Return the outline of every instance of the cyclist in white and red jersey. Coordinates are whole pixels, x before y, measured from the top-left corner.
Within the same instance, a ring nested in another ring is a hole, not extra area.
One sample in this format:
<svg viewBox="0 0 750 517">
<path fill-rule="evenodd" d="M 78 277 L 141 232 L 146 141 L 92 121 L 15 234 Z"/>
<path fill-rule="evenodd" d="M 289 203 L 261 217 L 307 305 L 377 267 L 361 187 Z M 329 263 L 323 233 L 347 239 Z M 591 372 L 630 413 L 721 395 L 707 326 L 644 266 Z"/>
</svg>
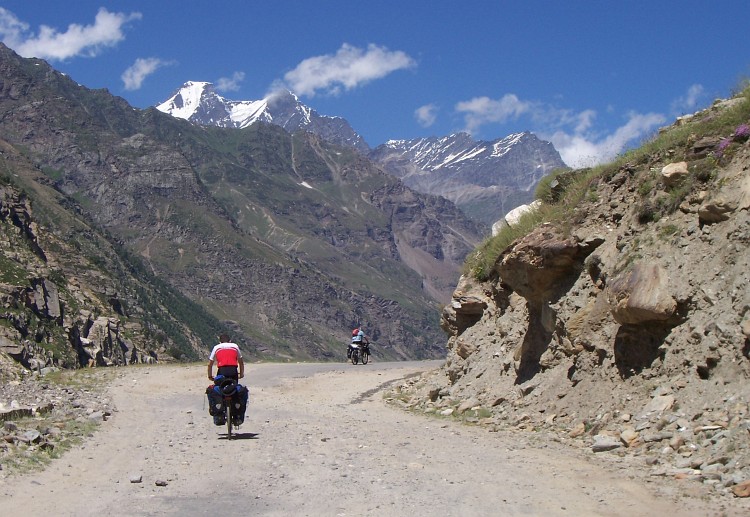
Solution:
<svg viewBox="0 0 750 517">
<path fill-rule="evenodd" d="M 226 334 L 220 334 L 220 343 L 214 346 L 210 354 L 207 368 L 208 378 L 213 381 L 214 377 L 212 372 L 214 361 L 217 365 L 217 375 L 221 375 L 236 380 L 236 381 L 244 377 L 244 364 L 240 350 L 237 344 L 230 342 L 230 337 Z"/>
</svg>

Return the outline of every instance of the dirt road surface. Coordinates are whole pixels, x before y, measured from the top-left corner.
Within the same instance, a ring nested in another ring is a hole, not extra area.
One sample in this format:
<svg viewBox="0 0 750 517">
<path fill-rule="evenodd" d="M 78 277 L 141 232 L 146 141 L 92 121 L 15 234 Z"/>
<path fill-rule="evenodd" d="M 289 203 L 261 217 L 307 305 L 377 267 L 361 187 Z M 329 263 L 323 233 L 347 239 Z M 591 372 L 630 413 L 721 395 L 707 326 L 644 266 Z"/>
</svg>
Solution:
<svg viewBox="0 0 750 517">
<path fill-rule="evenodd" d="M 247 515 L 290 516 L 593 516 L 734 515 L 731 509 L 720 512 L 703 499 L 687 496 L 636 476 L 629 476 L 615 466 L 587 460 L 584 453 L 530 433 L 496 432 L 405 412 L 383 403 L 382 387 L 436 365 L 435 361 L 360 365 L 250 364 L 245 381 L 250 390 L 249 412 L 236 440 L 226 440 L 225 427 L 216 427 L 207 413 L 204 391 L 208 383 L 203 365 L 121 369 L 110 388 L 117 410 L 93 436 L 40 472 L 11 477 L 0 482 L 0 515 L 223 516 Z"/>
</svg>

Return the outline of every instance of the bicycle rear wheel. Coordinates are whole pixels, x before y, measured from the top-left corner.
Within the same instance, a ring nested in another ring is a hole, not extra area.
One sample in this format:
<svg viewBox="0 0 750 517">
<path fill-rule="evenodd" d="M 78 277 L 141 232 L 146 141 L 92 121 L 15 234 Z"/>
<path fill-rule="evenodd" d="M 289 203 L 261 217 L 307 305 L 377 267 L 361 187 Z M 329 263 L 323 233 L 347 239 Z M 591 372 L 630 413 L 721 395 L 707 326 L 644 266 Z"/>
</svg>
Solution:
<svg viewBox="0 0 750 517">
<path fill-rule="evenodd" d="M 232 425 L 233 427 L 232 418 L 232 405 L 231 401 L 226 404 L 226 411 L 227 437 L 230 441 L 232 438 Z"/>
</svg>

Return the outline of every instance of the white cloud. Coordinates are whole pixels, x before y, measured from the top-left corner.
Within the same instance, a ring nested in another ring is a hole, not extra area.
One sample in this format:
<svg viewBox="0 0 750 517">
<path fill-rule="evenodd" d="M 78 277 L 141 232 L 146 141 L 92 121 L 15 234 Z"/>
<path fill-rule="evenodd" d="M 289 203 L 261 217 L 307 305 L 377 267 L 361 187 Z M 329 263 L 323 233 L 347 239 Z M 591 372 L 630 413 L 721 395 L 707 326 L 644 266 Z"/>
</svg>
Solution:
<svg viewBox="0 0 750 517">
<path fill-rule="evenodd" d="M 427 104 L 417 109 L 414 114 L 417 121 L 419 125 L 426 128 L 432 126 L 435 122 L 437 118 L 438 107 L 433 104 Z"/>
<path fill-rule="evenodd" d="M 135 12 L 129 14 L 121 13 L 113 13 L 102 7 L 97 13 L 93 25 L 70 24 L 65 32 L 59 32 L 54 28 L 44 25 L 40 26 L 38 35 L 29 34 L 29 25 L 21 21 L 10 11 L 0 8 L 0 36 L 5 44 L 23 57 L 33 57 L 52 60 L 64 60 L 72 57 L 83 56 L 92 57 L 98 55 L 105 47 L 112 47 L 124 39 L 123 27 L 129 22 L 143 18 L 141 13 Z"/>
<path fill-rule="evenodd" d="M 415 61 L 403 51 L 391 51 L 386 48 L 371 44 L 365 49 L 355 47 L 346 43 L 333 55 L 325 55 L 308 58 L 299 63 L 297 67 L 285 74 L 284 80 L 289 89 L 299 95 L 313 96 L 320 92 L 336 95 L 343 89 L 350 90 L 374 80 L 382 78 L 395 71 L 415 67 Z"/>
<path fill-rule="evenodd" d="M 481 126 L 490 123 L 503 123 L 516 118 L 532 109 L 532 103 L 521 101 L 515 94 L 506 94 L 502 98 L 495 100 L 488 97 L 477 97 L 467 101 L 462 101 L 456 104 L 455 108 L 457 112 L 464 114 L 465 127 L 465 131 L 472 134 L 478 131 Z"/>
<path fill-rule="evenodd" d="M 131 91 L 140 89 L 144 80 L 158 69 L 164 66 L 171 64 L 171 62 L 165 61 L 158 58 L 138 58 L 133 65 L 126 69 L 121 76 L 125 89 Z"/>
<path fill-rule="evenodd" d="M 581 135 L 572 134 L 561 131 L 557 131 L 550 137 L 542 137 L 551 142 L 560 154 L 563 161 L 570 167 L 577 168 L 595 165 L 604 161 L 601 155 L 601 151 L 596 143 Z"/>
<path fill-rule="evenodd" d="M 653 113 L 643 114 L 632 112 L 628 116 L 627 122 L 611 134 L 601 138 L 585 131 L 579 131 L 574 128 L 572 133 L 559 130 L 549 136 L 541 136 L 551 142 L 559 152 L 564 162 L 571 167 L 581 167 L 592 166 L 612 160 L 626 148 L 629 143 L 647 134 L 666 120 L 665 115 Z"/>
<path fill-rule="evenodd" d="M 577 134 L 583 133 L 589 130 L 593 125 L 594 120 L 597 114 L 594 110 L 589 109 L 575 115 L 575 119 L 577 120 L 574 130 Z"/>
<path fill-rule="evenodd" d="M 240 88 L 240 83 L 244 80 L 245 76 L 245 72 L 235 71 L 230 78 L 224 77 L 220 78 L 216 81 L 215 86 L 217 90 L 222 92 L 231 91 L 238 91 Z"/>
<path fill-rule="evenodd" d="M 672 104 L 672 112 L 676 115 L 681 115 L 687 112 L 694 112 L 700 100 L 704 97 L 705 91 L 703 86 L 699 84 L 692 84 L 684 95 L 677 98 Z"/>
<path fill-rule="evenodd" d="M 4 8 L 0 7 L 0 37 L 5 44 L 14 49 L 21 40 L 22 42 L 22 35 L 29 30 L 29 25 L 21 21 L 11 12 Z"/>
<path fill-rule="evenodd" d="M 489 124 L 501 124 L 527 116 L 530 121 L 530 129 L 538 133 L 541 138 L 551 141 L 560 154 L 565 163 L 573 167 L 591 166 L 611 160 L 624 150 L 630 143 L 646 134 L 665 121 L 665 115 L 651 113 L 647 114 L 629 113 L 626 122 L 609 135 L 602 135 L 596 131 L 595 125 L 597 114 L 596 110 L 588 109 L 578 112 L 568 109 L 563 109 L 535 101 L 523 100 L 513 94 L 507 94 L 498 99 L 479 97 L 457 103 L 455 107 L 456 112 L 464 116 L 465 131 L 475 135 L 483 126 Z"/>
</svg>

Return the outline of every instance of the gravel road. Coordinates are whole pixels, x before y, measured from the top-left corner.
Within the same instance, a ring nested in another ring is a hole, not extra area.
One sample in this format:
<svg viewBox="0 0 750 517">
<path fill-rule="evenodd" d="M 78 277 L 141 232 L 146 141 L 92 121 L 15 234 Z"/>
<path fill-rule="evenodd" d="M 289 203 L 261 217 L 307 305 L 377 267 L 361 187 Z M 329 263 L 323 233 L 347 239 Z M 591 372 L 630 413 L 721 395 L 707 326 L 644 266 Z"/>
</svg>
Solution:
<svg viewBox="0 0 750 517">
<path fill-rule="evenodd" d="M 110 388 L 117 410 L 84 445 L 73 449 L 42 472 L 8 478 L 0 483 L 0 515 L 225 516 L 243 515 L 376 516 L 662 516 L 670 512 L 680 516 L 711 515 L 698 498 L 690 498 L 646 482 L 639 476 L 625 476 L 621 468 L 603 468 L 601 461 L 587 461 L 583 453 L 531 433 L 490 432 L 450 421 L 410 414 L 384 404 L 381 388 L 436 365 L 436 361 L 405 363 L 372 363 L 364 367 L 341 364 L 249 364 L 245 381 L 251 390 L 248 414 L 236 440 L 226 440 L 224 427 L 215 427 L 206 410 L 204 391 L 207 384 L 204 365 L 123 368 Z"/>
</svg>

